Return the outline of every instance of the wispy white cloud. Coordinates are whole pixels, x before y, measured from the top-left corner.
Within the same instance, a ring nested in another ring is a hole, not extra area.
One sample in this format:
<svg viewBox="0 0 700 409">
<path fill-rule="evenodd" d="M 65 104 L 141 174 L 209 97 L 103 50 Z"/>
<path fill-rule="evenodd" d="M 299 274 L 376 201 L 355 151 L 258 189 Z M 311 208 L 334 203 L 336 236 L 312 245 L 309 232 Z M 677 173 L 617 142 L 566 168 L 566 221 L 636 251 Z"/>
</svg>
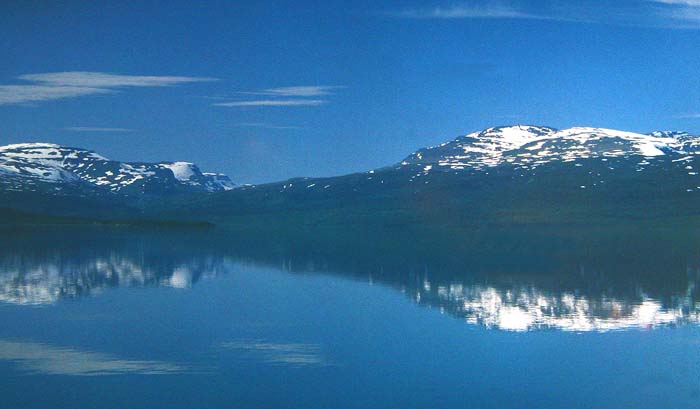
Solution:
<svg viewBox="0 0 700 409">
<path fill-rule="evenodd" d="M 285 106 L 316 106 L 326 104 L 327 100 L 311 99 L 297 99 L 275 100 L 270 99 L 266 100 L 255 100 L 239 101 L 216 103 L 212 105 L 226 107 L 256 107 Z"/>
<path fill-rule="evenodd" d="M 677 118 L 684 119 L 700 119 L 700 113 L 690 113 L 692 114 L 678 115 Z"/>
<path fill-rule="evenodd" d="M 170 86 L 188 83 L 214 81 L 214 78 L 173 76 L 143 76 L 121 75 L 97 72 L 85 72 L 75 71 L 73 72 L 60 72 L 20 75 L 19 79 L 27 81 L 59 86 L 89 87 L 100 88 L 139 87 L 155 87 Z"/>
<path fill-rule="evenodd" d="M 235 125 L 239 127 L 262 128 L 266 129 L 285 130 L 293 130 L 304 129 L 298 126 L 280 125 L 265 123 L 249 122 L 244 123 L 239 123 Z"/>
<path fill-rule="evenodd" d="M 700 0 L 646 0 L 656 5 L 655 10 L 657 17 L 666 21 L 666 25 L 677 28 L 696 29 L 700 28 Z"/>
<path fill-rule="evenodd" d="M 261 107 L 306 106 L 318 106 L 328 103 L 328 99 L 320 99 L 317 97 L 325 97 L 333 95 L 335 90 L 345 88 L 344 86 L 332 85 L 306 85 L 302 86 L 293 86 L 273 88 L 269 88 L 258 91 L 242 91 L 237 93 L 244 95 L 257 95 L 268 98 L 255 100 L 243 100 L 215 103 L 214 106 L 233 107 Z M 232 98 L 210 97 L 213 99 L 230 99 Z"/>
<path fill-rule="evenodd" d="M 31 374 L 77 376 L 106 376 L 132 374 L 149 375 L 163 375 L 190 372 L 187 368 L 177 364 L 159 361 L 121 359 L 107 354 L 54 346 L 35 342 L 24 342 L 0 340 L 0 360 L 14 362 L 22 370 Z"/>
<path fill-rule="evenodd" d="M 554 0 L 548 3 L 548 7 L 535 8 L 527 7 L 525 2 L 505 3 L 485 0 L 471 3 L 453 3 L 427 8 L 411 8 L 382 13 L 392 17 L 411 19 L 502 19 L 537 20 L 647 27 L 681 29 L 700 29 L 700 0 L 647 0 L 610 3 L 604 10 L 602 6 L 598 9 L 578 5 L 573 2 Z"/>
<path fill-rule="evenodd" d="M 676 21 L 673 26 L 677 28 L 694 29 L 700 28 L 700 7 L 684 7 L 673 10 L 667 10 L 662 13 L 665 18 L 672 19 Z"/>
<path fill-rule="evenodd" d="M 540 16 L 519 11 L 509 6 L 495 5 L 484 5 L 480 6 L 468 5 L 452 5 L 448 6 L 441 6 L 429 8 L 421 8 L 405 9 L 395 12 L 387 13 L 395 17 L 417 19 L 476 19 L 480 18 L 485 19 L 548 19 L 544 16 Z"/>
<path fill-rule="evenodd" d="M 162 76 L 142 76 L 120 75 L 97 72 L 76 72 L 62 72 L 31 74 L 22 75 L 17 78 L 29 84 L 20 84 L 0 85 L 0 105 L 18 105 L 35 103 L 45 101 L 79 97 L 83 96 L 115 93 L 119 89 L 129 87 L 164 87 L 197 82 L 214 81 L 214 78 L 194 77 Z"/>
<path fill-rule="evenodd" d="M 272 88 L 254 92 L 241 92 L 245 94 L 263 95 L 285 97 L 311 97 L 331 95 L 334 90 L 344 88 L 343 86 L 292 86 L 288 87 Z"/>
<path fill-rule="evenodd" d="M 73 126 L 75 127 L 67 127 L 62 129 L 67 131 L 80 132 L 107 132 L 105 133 L 116 132 L 118 133 L 123 132 L 133 132 L 135 129 L 122 128 L 98 127 Z"/>
<path fill-rule="evenodd" d="M 115 92 L 114 90 L 99 88 L 86 87 L 64 86 L 28 85 L 0 85 L 0 105 L 13 105 L 33 103 L 43 101 L 77 97 L 89 95 L 103 94 L 107 94 Z"/>
<path fill-rule="evenodd" d="M 647 0 L 654 3 L 658 3 L 672 5 L 679 5 L 696 7 L 700 7 L 700 0 Z"/>
</svg>

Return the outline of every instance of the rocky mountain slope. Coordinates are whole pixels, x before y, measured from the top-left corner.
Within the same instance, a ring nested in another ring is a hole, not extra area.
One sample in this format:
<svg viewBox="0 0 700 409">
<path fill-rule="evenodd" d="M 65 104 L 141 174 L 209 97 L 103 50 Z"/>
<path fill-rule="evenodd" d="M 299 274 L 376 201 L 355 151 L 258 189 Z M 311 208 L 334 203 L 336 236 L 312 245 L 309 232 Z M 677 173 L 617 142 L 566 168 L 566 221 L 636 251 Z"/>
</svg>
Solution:
<svg viewBox="0 0 700 409">
<path fill-rule="evenodd" d="M 77 191 L 84 190 L 84 194 L 110 193 L 130 195 L 194 192 L 217 192 L 230 190 L 235 186 L 226 175 L 201 172 L 196 165 L 186 162 L 129 163 L 110 160 L 92 151 L 44 143 L 28 143 L 0 147 L 0 183 L 5 190 L 24 191 L 48 190 L 58 193 L 64 190 Z"/>
<path fill-rule="evenodd" d="M 92 152 L 40 144 L 20 145 L 0 148 L 0 186 L 0 194 L 28 190 L 41 196 L 64 196 L 63 209 L 72 208 L 75 196 L 88 197 L 87 192 L 109 193 L 125 199 L 121 218 L 136 213 L 141 218 L 202 221 L 220 224 L 261 225 L 375 224 L 437 223 L 447 226 L 459 226 L 476 223 L 587 222 L 594 220 L 700 217 L 699 137 L 682 132 L 656 132 L 641 134 L 607 129 L 578 127 L 562 130 L 547 127 L 518 125 L 488 129 L 462 136 L 434 147 L 420 149 L 394 165 L 349 175 L 325 178 L 300 178 L 260 185 L 244 185 L 234 190 L 226 177 L 201 173 L 194 165 L 183 163 L 140 164 L 112 162 Z M 174 192 L 187 192 L 193 194 L 169 196 L 168 200 L 144 200 L 139 197 L 161 197 Z M 56 209 L 61 202 L 52 201 L 42 209 Z M 11 207 L 28 202 L 21 196 Z M 103 201 L 100 205 L 108 211 L 112 204 Z M 73 209 L 71 215 L 81 215 Z"/>
<path fill-rule="evenodd" d="M 686 161 L 692 158 L 687 156 L 700 153 L 700 138 L 683 132 L 653 132 L 646 135 L 607 129 L 579 127 L 561 130 L 546 127 L 528 126 L 508 126 L 510 127 L 491 128 L 463 136 L 435 147 L 425 148 L 414 153 L 403 161 L 401 165 L 416 164 L 432 164 L 454 170 L 469 169 L 485 170 L 490 167 L 508 164 L 531 170 L 550 162 L 574 162 L 579 159 L 597 158 L 602 159 L 635 156 L 644 157 L 671 156 L 682 155 Z M 643 160 L 640 166 L 644 166 Z"/>
<path fill-rule="evenodd" d="M 677 219 L 700 216 L 700 182 L 697 159 L 700 152 L 700 137 L 680 132 L 654 132 L 646 135 L 598 128 L 573 128 L 565 130 L 531 126 L 511 126 L 489 129 L 457 138 L 438 146 L 419 150 L 394 165 L 349 175 L 326 178 L 299 178 L 277 183 L 244 187 L 181 206 L 180 213 L 193 206 L 208 220 L 224 224 L 248 225 L 252 219 L 265 220 L 263 225 L 297 223 L 309 226 L 321 224 L 360 225 L 364 224 L 401 225 L 413 223 L 463 226 L 478 223 L 570 223 L 607 222 L 618 219 Z"/>
</svg>

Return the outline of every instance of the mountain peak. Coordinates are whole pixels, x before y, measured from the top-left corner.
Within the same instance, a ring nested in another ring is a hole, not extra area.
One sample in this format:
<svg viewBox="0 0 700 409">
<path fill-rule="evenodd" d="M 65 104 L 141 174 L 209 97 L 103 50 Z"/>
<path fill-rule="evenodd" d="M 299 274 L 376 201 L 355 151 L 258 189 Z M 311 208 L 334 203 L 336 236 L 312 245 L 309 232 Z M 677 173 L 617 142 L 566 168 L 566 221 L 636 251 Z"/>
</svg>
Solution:
<svg viewBox="0 0 700 409">
<path fill-rule="evenodd" d="M 46 188 L 60 191 L 65 183 L 84 185 L 92 190 L 130 194 L 198 191 L 215 192 L 233 189 L 234 185 L 226 175 L 202 173 L 195 164 L 186 162 L 135 163 L 112 161 L 90 150 L 66 147 L 50 143 L 22 143 L 0 147 L 0 185 L 8 185 L 14 190 L 38 189 L 40 184 L 49 184 Z"/>
<path fill-rule="evenodd" d="M 62 146 L 52 143 L 37 142 L 35 143 L 23 143 L 6 145 L 4 146 L 0 146 L 0 150 L 26 149 L 39 148 L 59 148 Z"/>
<path fill-rule="evenodd" d="M 688 132 L 682 131 L 671 131 L 665 130 L 667 131 L 656 131 L 649 133 L 649 135 L 654 137 L 669 138 L 674 138 L 679 139 L 691 136 Z"/>
<path fill-rule="evenodd" d="M 38 142 L 33 143 L 23 143 L 0 146 L 0 153 L 17 157 L 22 156 L 27 158 L 32 157 L 38 159 L 56 160 L 79 154 L 88 155 L 91 157 L 106 160 L 108 159 L 92 151 L 85 149 L 62 146 L 54 143 Z"/>
<path fill-rule="evenodd" d="M 187 162 L 162 162 L 158 164 L 164 168 L 169 169 L 173 174 L 176 179 L 182 182 L 189 182 L 191 179 L 199 170 L 193 163 Z"/>
<path fill-rule="evenodd" d="M 414 153 L 401 162 L 401 165 L 422 164 L 442 166 L 451 169 L 482 169 L 506 163 L 523 166 L 528 168 L 555 161 L 573 161 L 579 159 L 602 157 L 633 156 L 651 157 L 669 154 L 683 155 L 700 153 L 700 138 L 683 132 L 659 131 L 645 134 L 593 127 L 576 127 L 560 130 L 548 127 L 529 125 L 515 125 L 489 128 L 479 132 L 470 133 L 435 147 L 425 148 Z"/>
<path fill-rule="evenodd" d="M 530 125 L 509 125 L 507 126 L 503 126 L 487 128 L 486 130 L 475 133 L 484 136 L 496 136 L 504 139 L 517 140 L 528 138 L 529 139 L 537 138 L 549 135 L 557 131 L 556 129 L 544 126 Z"/>
</svg>

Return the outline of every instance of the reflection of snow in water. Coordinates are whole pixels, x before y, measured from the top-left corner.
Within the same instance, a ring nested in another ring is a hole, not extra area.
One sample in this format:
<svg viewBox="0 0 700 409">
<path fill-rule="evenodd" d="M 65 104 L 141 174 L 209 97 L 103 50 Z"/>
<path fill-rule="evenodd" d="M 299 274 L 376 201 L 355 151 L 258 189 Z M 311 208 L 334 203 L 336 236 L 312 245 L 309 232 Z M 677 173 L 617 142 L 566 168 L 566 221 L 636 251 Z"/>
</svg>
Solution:
<svg viewBox="0 0 700 409">
<path fill-rule="evenodd" d="M 191 287 L 193 279 L 191 271 L 190 271 L 183 267 L 179 267 L 174 270 L 172 275 L 169 280 L 169 284 L 173 287 L 178 288 L 187 288 Z"/>
<path fill-rule="evenodd" d="M 640 290 L 622 298 L 611 297 L 591 291 L 556 291 L 514 282 L 504 286 L 454 282 L 449 283 L 431 282 L 427 279 L 409 291 L 417 303 L 438 307 L 473 324 L 490 328 L 513 331 L 525 331 L 543 329 L 556 329 L 568 331 L 600 331 L 700 323 L 700 303 L 694 301 L 697 297 L 694 281 L 688 280 L 687 289 L 661 301 L 648 296 Z M 0 261 L 0 301 L 16 304 L 31 305 L 51 304 L 60 299 L 96 294 L 106 287 L 126 286 L 167 286 L 175 288 L 189 288 L 199 279 L 242 268 L 246 264 L 221 257 L 207 256 L 184 258 L 179 261 L 165 260 L 145 262 L 142 258 L 114 254 L 105 256 L 84 259 L 78 262 L 56 258 L 33 260 L 10 257 Z M 281 350 L 259 342 L 258 351 Z M 309 263 L 304 271 L 316 271 L 314 264 Z M 300 362 L 307 358 L 290 352 L 291 356 L 297 356 Z M 238 345 L 239 349 L 251 350 L 251 344 L 244 348 Z"/>
<path fill-rule="evenodd" d="M 99 293 L 102 288 L 120 286 L 139 287 L 149 285 L 161 285 L 179 288 L 188 288 L 200 277 L 214 276 L 223 270 L 223 259 L 215 257 L 200 257 L 178 263 L 145 263 L 136 257 L 129 257 L 114 255 L 89 258 L 80 262 L 72 262 L 60 259 L 51 259 L 32 262 L 18 258 L 12 258 L 0 261 L 0 301 L 16 304 L 31 305 L 51 304 L 63 298 L 70 298 Z"/>
<path fill-rule="evenodd" d="M 557 329 L 567 331 L 604 331 L 635 328 L 648 328 L 657 326 L 700 323 L 700 303 L 696 303 L 691 296 L 676 297 L 673 306 L 666 306 L 659 301 L 640 294 L 636 300 L 624 300 L 606 297 L 594 298 L 568 292 L 554 293 L 543 291 L 533 287 L 518 287 L 500 288 L 478 285 L 468 286 L 461 284 L 439 285 L 435 291 L 431 291 L 431 284 L 427 282 L 416 296 L 417 302 L 441 307 L 453 314 L 464 318 L 468 323 L 481 325 L 486 327 L 512 331 L 521 331 L 541 329 Z"/>
</svg>

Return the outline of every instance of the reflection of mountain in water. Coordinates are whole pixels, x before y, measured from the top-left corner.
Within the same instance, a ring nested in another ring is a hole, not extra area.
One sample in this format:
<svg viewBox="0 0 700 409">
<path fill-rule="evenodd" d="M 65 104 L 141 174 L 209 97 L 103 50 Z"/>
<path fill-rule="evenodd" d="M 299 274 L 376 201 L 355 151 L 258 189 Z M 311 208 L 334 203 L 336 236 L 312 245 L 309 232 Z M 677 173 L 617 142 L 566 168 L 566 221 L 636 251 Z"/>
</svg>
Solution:
<svg viewBox="0 0 700 409">
<path fill-rule="evenodd" d="M 128 286 L 132 287 L 147 286 L 170 286 L 185 289 L 204 276 L 213 276 L 222 271 L 222 260 L 206 257 L 168 266 L 145 265 L 138 259 L 133 259 L 116 254 L 112 255 L 79 261 L 47 261 L 12 259 L 0 259 L 0 301 L 22 304 L 41 304 L 52 303 L 63 298 L 73 298 L 93 294 L 107 287 Z"/>
<path fill-rule="evenodd" d="M 498 329 L 520 331 L 543 329 L 558 329 L 568 331 L 602 331 L 631 328 L 645 328 L 663 325 L 675 325 L 693 323 L 700 323 L 700 305 L 697 301 L 696 282 L 689 282 L 687 292 L 674 296 L 670 303 L 649 297 L 641 291 L 633 298 L 616 298 L 598 294 L 582 294 L 576 291 L 553 292 L 526 285 L 495 286 L 474 284 L 468 285 L 455 283 L 447 284 L 434 284 L 426 280 L 422 288 L 417 288 L 412 292 L 417 303 L 432 306 L 437 306 L 442 310 L 463 318 L 470 323 Z"/>
<path fill-rule="evenodd" d="M 368 240 L 344 241 L 342 246 L 327 238 L 275 237 L 229 236 L 220 232 L 179 232 L 175 230 L 157 233 L 119 229 L 100 229 L 80 232 L 57 229 L 49 232 L 24 232 L 0 243 L 0 301 L 17 304 L 49 304 L 61 299 L 92 295 L 108 287 L 166 286 L 187 288 L 203 277 L 215 276 L 234 270 L 243 262 L 273 266 L 291 273 L 319 273 L 347 276 L 397 288 L 419 304 L 435 308 L 473 324 L 496 329 L 521 331 L 547 329 L 574 331 L 600 331 L 700 323 L 700 295 L 696 284 L 700 275 L 692 266 L 693 257 L 682 257 L 686 248 L 671 242 L 676 251 L 670 253 L 675 263 L 657 254 L 645 261 L 642 250 L 627 247 L 623 253 L 635 254 L 638 262 L 601 250 L 611 247 L 603 245 L 591 253 L 591 247 L 583 247 L 585 251 L 571 250 L 571 246 L 557 247 L 536 239 L 525 242 L 514 236 L 512 242 L 527 243 L 525 247 L 515 247 L 499 232 L 497 246 L 484 237 L 463 247 L 446 247 L 442 242 L 433 247 L 422 241 L 381 238 L 379 247 L 367 246 Z M 548 248 L 545 258 L 535 249 Z M 585 275 L 583 264 L 590 267 Z M 71 241 L 63 237 L 70 232 Z M 695 247 L 690 243 L 687 254 Z"/>
</svg>

